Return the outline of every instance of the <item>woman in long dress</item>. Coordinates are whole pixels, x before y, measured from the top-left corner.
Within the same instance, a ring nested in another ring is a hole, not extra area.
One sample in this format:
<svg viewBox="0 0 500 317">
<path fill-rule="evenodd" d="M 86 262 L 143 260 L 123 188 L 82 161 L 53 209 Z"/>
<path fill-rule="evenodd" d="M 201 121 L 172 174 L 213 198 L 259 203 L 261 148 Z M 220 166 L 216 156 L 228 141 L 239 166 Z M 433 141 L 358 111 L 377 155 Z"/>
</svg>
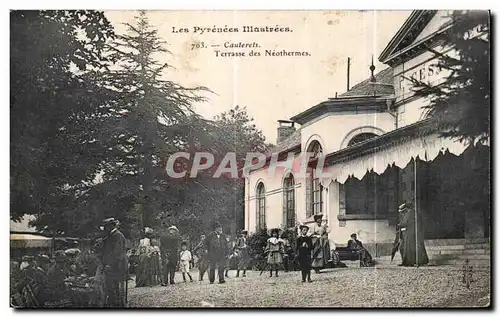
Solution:
<svg viewBox="0 0 500 317">
<path fill-rule="evenodd" d="M 312 267 L 318 274 L 322 268 L 324 268 L 331 258 L 330 252 L 330 248 L 328 236 L 328 229 L 327 225 L 322 222 L 323 215 L 315 215 L 314 218 L 315 223 L 311 227 L 309 235 L 311 236 L 313 245 L 312 258 Z"/>
<path fill-rule="evenodd" d="M 246 278 L 246 271 L 248 268 L 250 262 L 249 251 L 249 247 L 247 243 L 247 236 L 248 232 L 245 230 L 241 232 L 240 237 L 236 240 L 235 251 L 237 254 L 237 260 L 238 260 L 236 277 L 239 277 L 241 269 L 243 271 L 242 276 Z"/>
<path fill-rule="evenodd" d="M 200 237 L 200 241 L 193 250 L 194 255 L 195 253 L 196 259 L 196 264 L 199 271 L 199 281 L 203 281 L 204 274 L 205 274 L 209 267 L 208 254 L 208 253 L 205 246 L 205 241 L 206 237 L 205 235 L 201 235 Z"/>
<path fill-rule="evenodd" d="M 154 247 L 151 243 L 151 239 L 153 231 L 151 228 L 145 228 L 145 237 L 139 241 L 139 249 L 138 247 L 139 260 L 136 277 L 136 287 L 150 286 L 154 285 L 153 280 L 154 271 L 153 260 Z"/>
<path fill-rule="evenodd" d="M 415 220 L 416 212 L 411 203 L 405 203 L 399 207 L 401 219 L 398 225 L 401 231 L 402 237 L 402 246 L 401 250 L 402 258 L 402 266 L 426 265 L 429 261 L 424 242 L 424 236 L 421 216 L 419 215 L 417 228 L 415 228 Z"/>
</svg>

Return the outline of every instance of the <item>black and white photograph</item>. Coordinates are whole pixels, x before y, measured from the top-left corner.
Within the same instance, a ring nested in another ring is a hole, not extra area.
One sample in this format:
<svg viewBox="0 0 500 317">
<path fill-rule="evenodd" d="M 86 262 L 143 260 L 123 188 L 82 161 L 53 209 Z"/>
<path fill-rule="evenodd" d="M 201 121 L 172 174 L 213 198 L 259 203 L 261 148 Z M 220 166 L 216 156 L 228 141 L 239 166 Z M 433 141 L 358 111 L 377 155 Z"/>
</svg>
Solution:
<svg viewBox="0 0 500 317">
<path fill-rule="evenodd" d="M 12 310 L 62 308 L 492 308 L 492 235 L 491 68 L 491 11 L 481 10 L 85 10 L 9 10 L 9 50 L 10 238 L 10 306 Z"/>
</svg>

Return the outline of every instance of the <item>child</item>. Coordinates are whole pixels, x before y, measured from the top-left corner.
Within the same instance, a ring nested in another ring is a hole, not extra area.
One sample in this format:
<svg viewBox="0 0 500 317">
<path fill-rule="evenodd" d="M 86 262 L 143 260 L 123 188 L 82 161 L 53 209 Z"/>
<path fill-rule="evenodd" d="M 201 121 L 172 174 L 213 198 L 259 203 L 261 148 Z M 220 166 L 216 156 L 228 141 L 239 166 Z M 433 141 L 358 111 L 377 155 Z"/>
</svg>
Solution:
<svg viewBox="0 0 500 317">
<path fill-rule="evenodd" d="M 184 242 L 180 245 L 182 250 L 180 254 L 180 268 L 184 282 L 186 282 L 186 275 L 185 277 L 186 273 L 190 279 L 190 282 L 193 282 L 193 278 L 190 274 L 190 262 L 192 261 L 192 257 L 191 253 L 187 248 L 187 244 L 188 243 Z"/>
<path fill-rule="evenodd" d="M 312 238 L 306 235 L 310 227 L 301 224 L 300 229 L 301 232 L 300 235 L 297 239 L 297 255 L 302 274 L 302 282 L 306 282 L 306 277 L 308 282 L 312 282 L 311 277 L 311 254 L 313 247 L 312 242 Z"/>
<path fill-rule="evenodd" d="M 283 254 L 284 250 L 283 247 L 283 243 L 281 239 L 279 239 L 279 229 L 273 229 L 271 232 L 271 238 L 267 239 L 266 253 L 268 253 L 267 262 L 270 267 L 270 277 L 272 277 L 273 267 L 276 272 L 275 276 L 278 277 L 278 271 L 279 267 L 283 261 Z"/>
</svg>

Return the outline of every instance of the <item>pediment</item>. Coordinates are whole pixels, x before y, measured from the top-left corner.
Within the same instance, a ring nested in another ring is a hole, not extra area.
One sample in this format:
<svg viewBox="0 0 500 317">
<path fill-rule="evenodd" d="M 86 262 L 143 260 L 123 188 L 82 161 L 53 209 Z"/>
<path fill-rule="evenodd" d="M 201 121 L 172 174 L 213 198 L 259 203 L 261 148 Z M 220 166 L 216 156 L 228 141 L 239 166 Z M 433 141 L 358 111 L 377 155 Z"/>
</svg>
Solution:
<svg viewBox="0 0 500 317">
<path fill-rule="evenodd" d="M 391 58 L 393 56 L 409 47 L 413 44 L 423 39 L 432 34 L 433 30 L 443 26 L 443 21 L 441 15 L 437 10 L 415 10 L 410 15 L 388 44 L 379 57 L 379 61 L 386 64 Z"/>
</svg>

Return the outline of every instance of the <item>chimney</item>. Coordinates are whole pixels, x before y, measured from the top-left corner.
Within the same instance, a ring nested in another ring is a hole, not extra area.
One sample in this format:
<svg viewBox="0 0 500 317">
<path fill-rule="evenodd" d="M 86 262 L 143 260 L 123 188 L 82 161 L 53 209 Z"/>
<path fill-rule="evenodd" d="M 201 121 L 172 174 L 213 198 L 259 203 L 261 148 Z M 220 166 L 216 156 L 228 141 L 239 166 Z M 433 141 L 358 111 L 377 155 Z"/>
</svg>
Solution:
<svg viewBox="0 0 500 317">
<path fill-rule="evenodd" d="M 278 120 L 279 125 L 277 129 L 277 144 L 278 144 L 287 138 L 296 131 L 293 121 L 283 120 Z"/>
</svg>

